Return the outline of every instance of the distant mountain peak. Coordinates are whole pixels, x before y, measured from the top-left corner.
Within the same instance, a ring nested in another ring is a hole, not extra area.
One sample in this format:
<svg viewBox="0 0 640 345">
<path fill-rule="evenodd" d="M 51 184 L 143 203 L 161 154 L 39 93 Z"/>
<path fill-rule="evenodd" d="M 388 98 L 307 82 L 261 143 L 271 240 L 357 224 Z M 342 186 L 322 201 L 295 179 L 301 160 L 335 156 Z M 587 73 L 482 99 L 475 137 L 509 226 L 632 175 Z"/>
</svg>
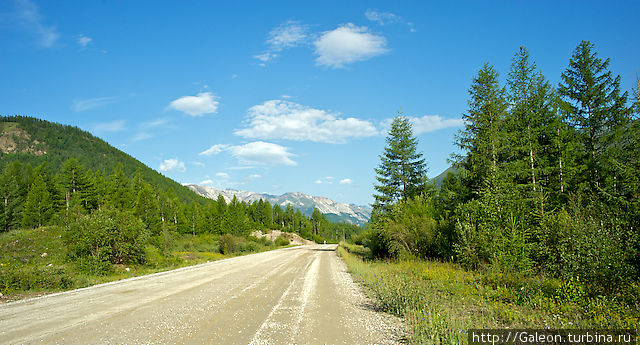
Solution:
<svg viewBox="0 0 640 345">
<path fill-rule="evenodd" d="M 238 200 L 250 203 L 262 199 L 270 202 L 271 204 L 283 207 L 290 205 L 294 208 L 299 210 L 307 216 L 310 216 L 315 207 L 332 221 L 343 221 L 355 224 L 363 224 L 369 221 L 371 214 L 371 208 L 368 206 L 362 206 L 351 204 L 340 203 L 326 197 L 318 196 L 313 196 L 300 192 L 289 192 L 279 195 L 271 195 L 271 194 L 237 190 L 228 188 L 223 190 L 213 188 L 211 187 L 192 184 L 186 186 L 203 197 L 213 199 L 217 199 L 220 194 L 228 204 L 235 196 Z"/>
</svg>

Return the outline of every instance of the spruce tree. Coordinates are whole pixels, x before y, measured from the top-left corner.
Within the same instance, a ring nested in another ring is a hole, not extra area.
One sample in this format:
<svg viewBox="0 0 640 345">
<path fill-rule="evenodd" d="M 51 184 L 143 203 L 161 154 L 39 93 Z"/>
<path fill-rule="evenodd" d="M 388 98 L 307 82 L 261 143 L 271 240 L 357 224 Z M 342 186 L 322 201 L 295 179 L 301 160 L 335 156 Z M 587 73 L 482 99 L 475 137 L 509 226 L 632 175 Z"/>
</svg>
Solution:
<svg viewBox="0 0 640 345">
<path fill-rule="evenodd" d="M 378 183 L 374 189 L 379 193 L 375 195 L 374 209 L 384 214 L 390 212 L 392 205 L 400 200 L 405 200 L 419 193 L 426 177 L 426 164 L 422 154 L 417 152 L 417 140 L 413 134 L 413 126 L 409 119 L 400 114 L 392 120 L 390 129 L 386 139 L 387 146 L 380 158 L 380 165 L 375 170 Z"/>
<path fill-rule="evenodd" d="M 466 170 L 466 182 L 469 188 L 475 193 L 486 187 L 495 193 L 497 188 L 499 171 L 499 166 L 502 161 L 502 156 L 507 150 L 502 149 L 506 139 L 503 135 L 504 120 L 508 105 L 504 88 L 500 87 L 498 72 L 486 62 L 473 80 L 469 90 L 470 100 L 468 101 L 469 109 L 467 113 L 462 115 L 466 125 L 456 136 L 456 144 L 465 152 L 467 156 L 454 156 L 455 160 Z"/>
<path fill-rule="evenodd" d="M 615 189 L 615 184 L 611 183 L 607 186 L 603 185 L 609 173 L 615 178 L 616 172 L 607 172 L 608 160 L 622 151 L 616 146 L 616 139 L 628 121 L 629 111 L 626 107 L 627 93 L 620 93 L 620 76 L 614 77 L 609 68 L 610 59 L 603 60 L 598 57 L 593 44 L 587 41 L 582 41 L 574 51 L 567 69 L 562 75 L 562 80 L 559 86 L 559 94 L 564 98 L 563 107 L 569 125 L 575 128 L 577 139 L 580 145 L 577 160 L 580 170 L 577 175 L 579 185 L 594 192 L 604 188 Z"/>
</svg>

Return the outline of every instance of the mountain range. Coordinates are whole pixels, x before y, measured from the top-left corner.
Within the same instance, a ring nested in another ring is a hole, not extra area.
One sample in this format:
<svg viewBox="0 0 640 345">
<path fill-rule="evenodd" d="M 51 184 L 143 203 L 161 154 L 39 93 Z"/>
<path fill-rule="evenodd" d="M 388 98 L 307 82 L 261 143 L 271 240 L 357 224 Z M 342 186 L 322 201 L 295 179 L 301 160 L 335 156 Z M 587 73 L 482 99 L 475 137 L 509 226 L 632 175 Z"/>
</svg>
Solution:
<svg viewBox="0 0 640 345">
<path fill-rule="evenodd" d="M 220 194 L 228 204 L 234 196 L 240 201 L 250 203 L 261 199 L 267 201 L 273 205 L 278 205 L 283 208 L 290 204 L 294 208 L 299 210 L 307 216 L 310 216 L 315 207 L 331 221 L 336 222 L 344 221 L 349 223 L 361 225 L 369 221 L 371 214 L 371 207 L 343 203 L 339 203 L 326 197 L 312 196 L 299 192 L 292 192 L 279 195 L 275 195 L 230 189 L 221 190 L 206 186 L 191 184 L 186 186 L 201 196 L 212 199 L 217 199 Z"/>
</svg>

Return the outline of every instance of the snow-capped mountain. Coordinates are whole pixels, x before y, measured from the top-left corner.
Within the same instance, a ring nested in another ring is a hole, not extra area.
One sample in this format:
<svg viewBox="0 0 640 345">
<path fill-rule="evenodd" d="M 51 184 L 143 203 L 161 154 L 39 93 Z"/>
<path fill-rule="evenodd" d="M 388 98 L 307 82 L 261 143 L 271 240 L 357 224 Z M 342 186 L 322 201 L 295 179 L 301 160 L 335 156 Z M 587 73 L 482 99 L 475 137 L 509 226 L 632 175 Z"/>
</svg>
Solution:
<svg viewBox="0 0 640 345">
<path fill-rule="evenodd" d="M 305 215 L 310 216 L 315 207 L 331 221 L 344 221 L 356 224 L 363 224 L 369 221 L 371 214 L 371 208 L 368 206 L 362 206 L 351 204 L 339 203 L 328 198 L 324 197 L 312 196 L 299 192 L 292 192 L 283 194 L 278 196 L 247 191 L 242 191 L 230 189 L 221 190 L 205 186 L 192 184 L 186 186 L 205 198 L 217 199 L 220 194 L 227 203 L 231 201 L 234 195 L 239 201 L 249 202 L 250 203 L 261 199 L 269 201 L 272 204 L 277 204 L 284 208 L 289 204 L 294 208 L 299 210 Z"/>
</svg>

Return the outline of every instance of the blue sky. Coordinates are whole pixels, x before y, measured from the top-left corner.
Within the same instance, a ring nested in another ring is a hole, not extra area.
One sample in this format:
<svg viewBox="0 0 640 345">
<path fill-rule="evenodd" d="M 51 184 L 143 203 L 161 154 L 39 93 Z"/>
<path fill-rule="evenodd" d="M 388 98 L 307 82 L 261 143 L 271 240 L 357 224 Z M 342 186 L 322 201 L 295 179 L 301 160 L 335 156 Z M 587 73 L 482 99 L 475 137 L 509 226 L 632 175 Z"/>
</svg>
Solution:
<svg viewBox="0 0 640 345">
<path fill-rule="evenodd" d="M 582 39 L 593 41 L 601 58 L 611 57 L 611 70 L 622 77 L 623 90 L 630 90 L 640 67 L 640 1 L 456 1 L 440 2 L 418 1 L 285 1 L 225 2 L 203 1 L 63 1 L 8 0 L 0 2 L 0 114 L 32 116 L 84 128 L 176 181 L 278 194 L 293 191 L 329 197 L 341 202 L 368 204 L 373 201 L 374 170 L 385 145 L 385 125 L 400 110 L 414 121 L 417 136 L 432 178 L 448 167 L 447 158 L 455 150 L 454 137 L 466 108 L 470 82 L 485 61 L 494 65 L 504 80 L 517 47 L 526 46 L 544 75 L 556 86 L 574 48 Z"/>
</svg>

